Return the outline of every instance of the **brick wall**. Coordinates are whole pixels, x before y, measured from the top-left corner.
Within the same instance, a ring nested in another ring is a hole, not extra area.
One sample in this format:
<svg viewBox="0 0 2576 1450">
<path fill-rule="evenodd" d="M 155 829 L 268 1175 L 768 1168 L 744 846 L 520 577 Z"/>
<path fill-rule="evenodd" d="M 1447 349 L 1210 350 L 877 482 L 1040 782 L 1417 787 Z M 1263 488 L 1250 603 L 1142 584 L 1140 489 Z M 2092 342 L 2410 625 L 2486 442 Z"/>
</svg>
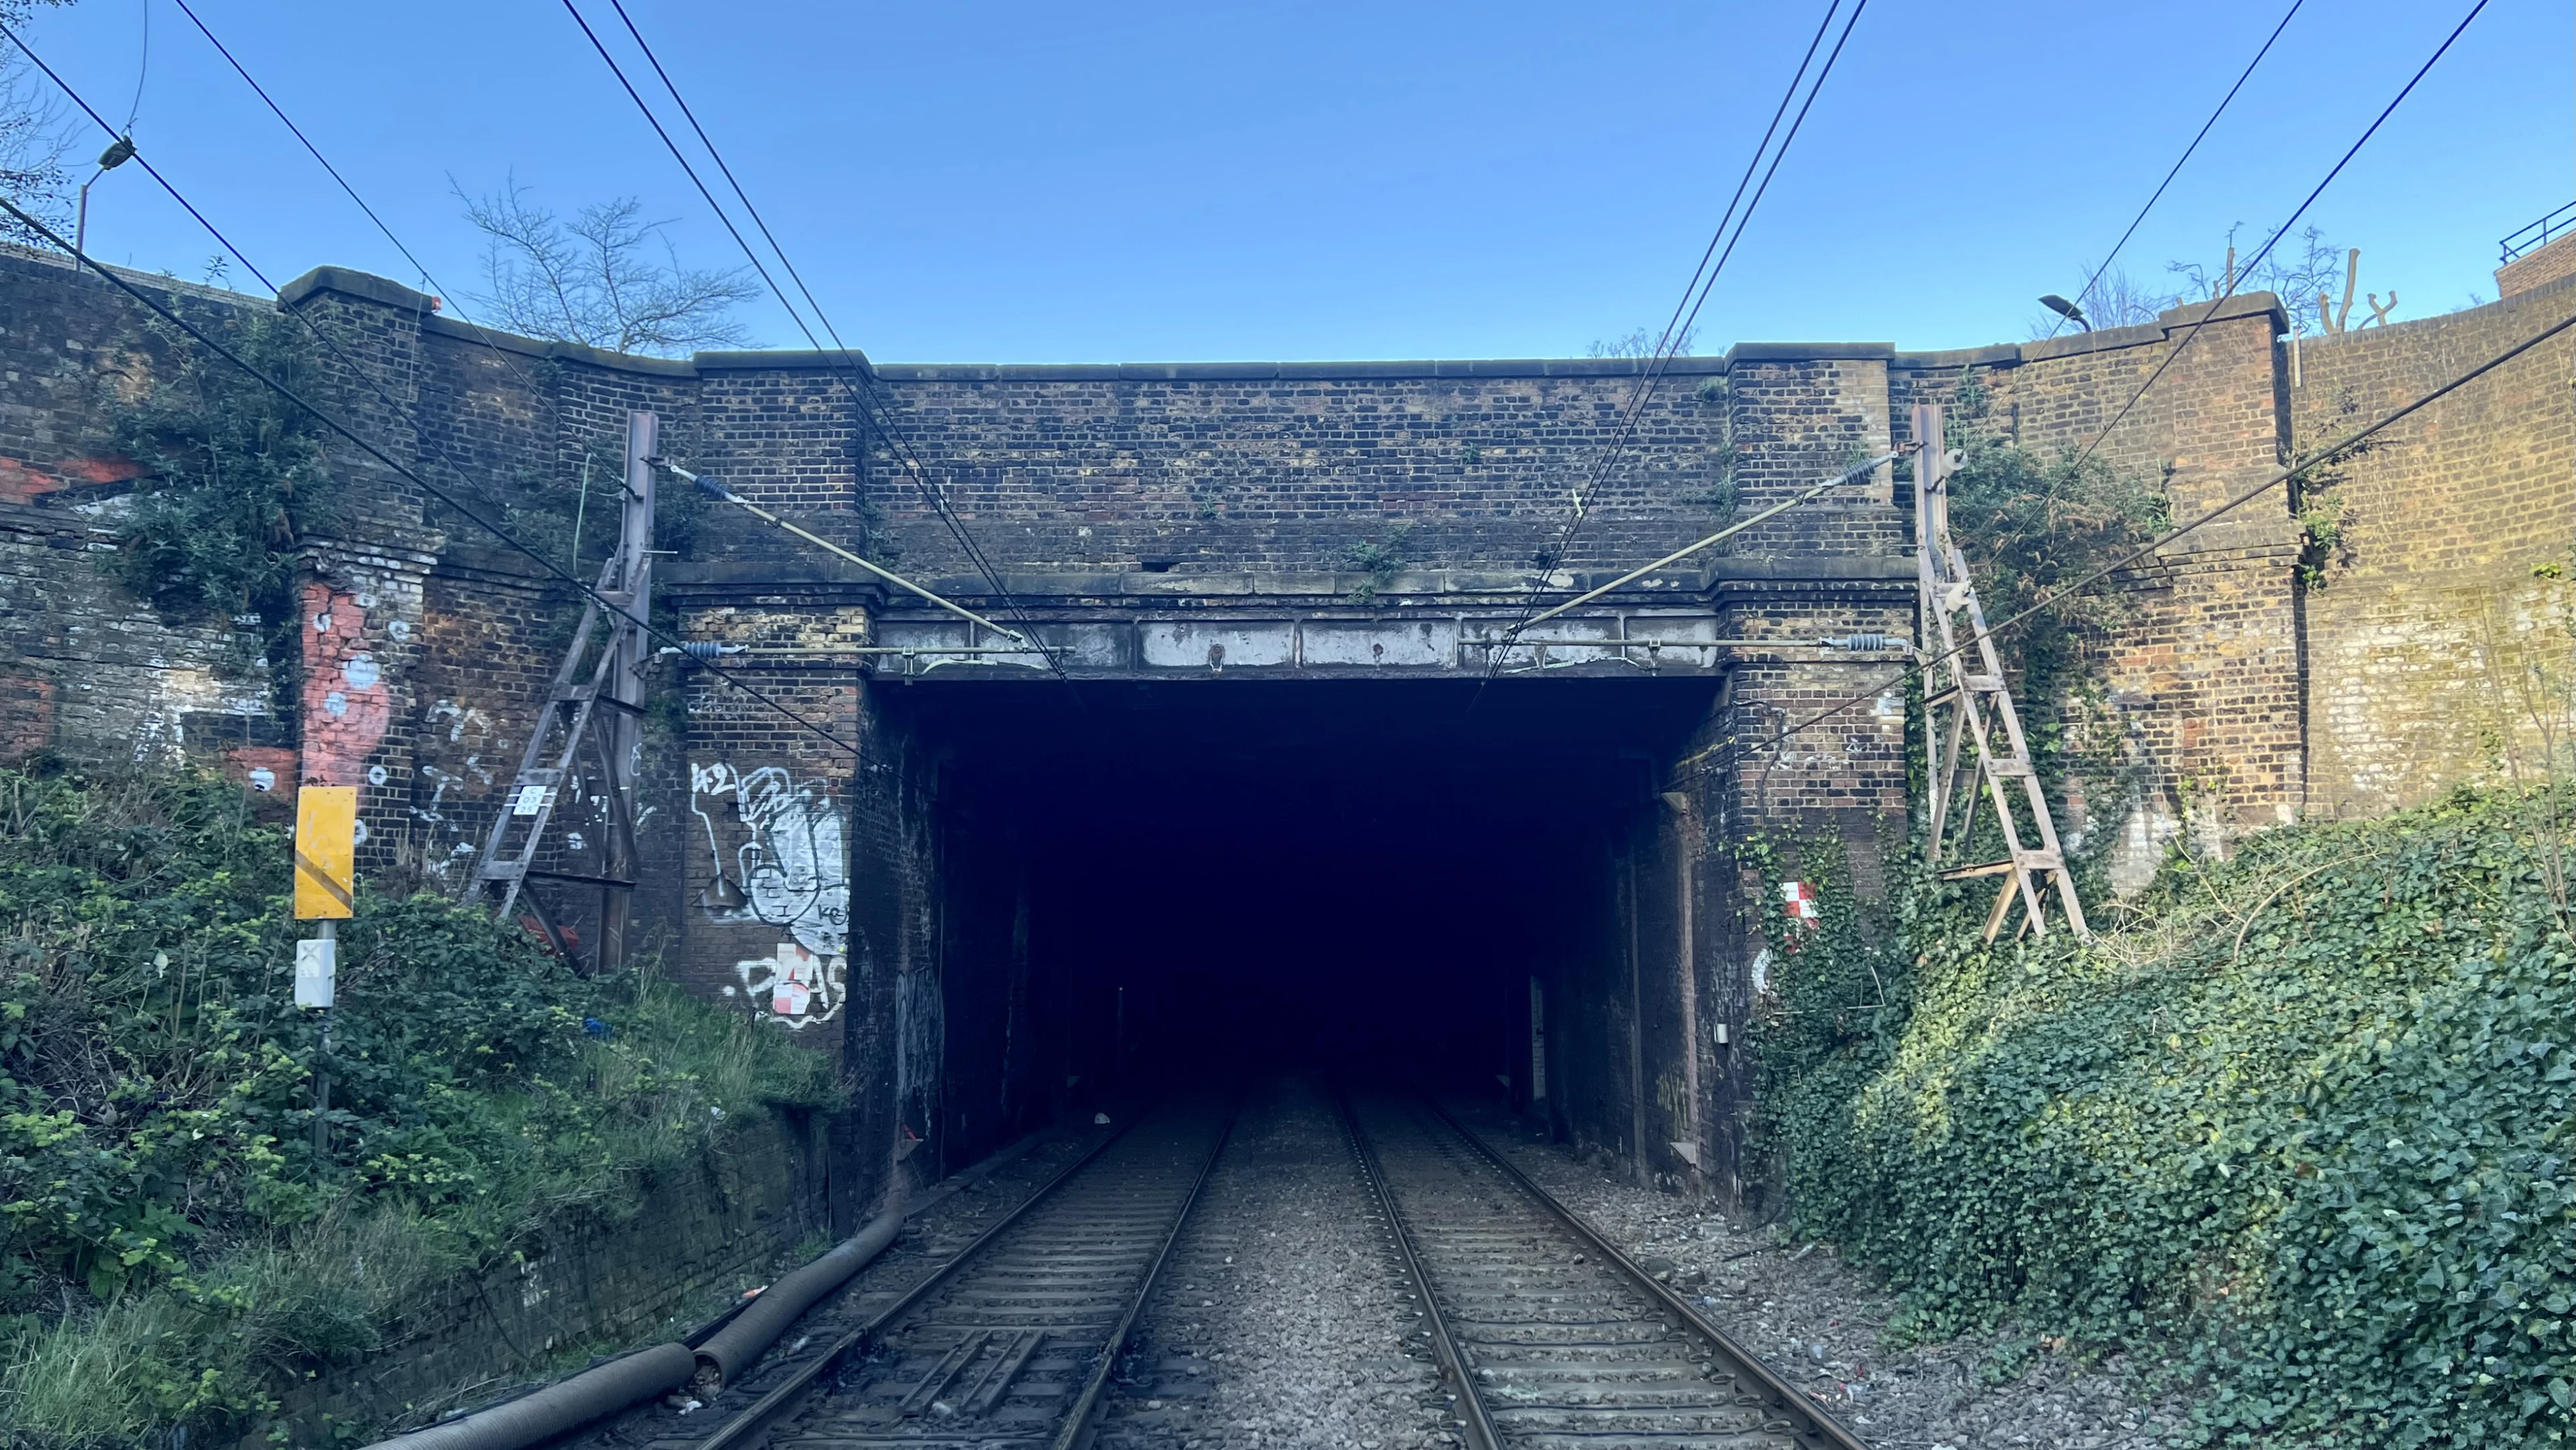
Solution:
<svg viewBox="0 0 2576 1450">
<path fill-rule="evenodd" d="M 2365 452 L 2322 472 L 2307 488 L 2310 507 L 2339 511 L 2342 540 L 2304 601 L 2309 680 L 2310 812 L 2321 815 L 2370 814 L 2432 798 L 2458 781 L 2529 778 L 2548 772 L 2544 736 L 2570 739 L 2570 583 L 2534 575 L 2536 569 L 2568 566 L 2576 544 L 2576 410 L 2570 410 L 2576 355 L 2565 333 L 2473 385 L 2398 424 Z M 2576 312 L 2576 278 L 2527 290 L 2479 308 L 2308 343 L 2291 414 L 2302 446 L 2343 434 Z"/>
<path fill-rule="evenodd" d="M 973 603 L 988 592 L 926 500 L 936 493 L 1019 590 L 1071 611 L 1129 607 L 1128 581 L 1176 609 L 1216 575 L 1236 594 L 1352 574 L 1355 549 L 1393 550 L 1427 593 L 1514 600 L 1563 532 L 1570 497 L 1612 456 L 1559 585 L 1643 561 L 1903 441 L 1912 403 L 1955 400 L 1972 372 L 1986 399 L 1975 426 L 2045 451 L 2100 441 L 2100 457 L 2153 478 L 2187 519 L 2259 482 L 2302 440 L 2388 405 L 2572 304 L 2556 283 L 2465 313 L 2309 344 L 2295 393 L 2270 297 L 2177 309 L 2150 325 L 1959 353 L 1900 353 L 1885 344 L 1757 345 L 1677 363 L 1648 391 L 1631 360 L 874 368 L 872 385 L 898 436 L 884 436 L 828 357 L 720 353 L 672 363 L 478 334 L 385 280 L 323 268 L 280 299 L 346 350 L 322 368 L 329 402 L 454 503 L 335 443 L 347 537 L 314 539 L 296 655 L 258 663 L 255 627 L 160 621 L 96 568 L 133 467 L 104 450 L 104 388 L 150 373 L 154 342 L 104 281 L 17 253 L 0 255 L 0 610 L 0 750 L 107 754 L 200 747 L 236 768 L 360 780 L 368 874 L 453 888 L 494 817 L 578 608 L 573 592 L 463 517 L 470 510 L 571 561 L 570 503 L 584 478 L 613 489 L 629 409 L 661 414 L 664 454 Z M 2425 417 L 2308 495 L 2346 500 L 2347 550 L 2310 589 L 2288 491 L 2268 493 L 2124 578 L 2135 622 L 2100 646 L 2116 721 L 2146 766 L 2137 794 L 2086 797 L 2070 827 L 2117 834 L 2128 880 L 2186 828 L 2213 842 L 2308 811 L 2375 810 L 2528 757 L 2528 736 L 2486 687 L 2544 641 L 2555 596 L 2530 570 L 2572 546 L 2565 342 Z M 945 1100 L 943 957 L 1001 939 L 942 919 L 986 898 L 938 880 L 934 747 L 887 723 L 864 673 L 817 648 L 869 639 L 888 596 L 737 513 L 671 509 L 662 616 L 687 636 L 760 646 L 724 666 L 840 737 L 827 743 L 699 668 L 663 662 L 642 761 L 640 938 L 690 987 L 839 1052 L 865 1089 L 840 1151 L 872 1185 L 945 1121 L 994 1109 Z M 1696 826 L 1641 821 L 1612 863 L 1605 908 L 1653 919 L 1655 995 L 1569 1007 L 1567 1052 L 1629 1032 L 1666 1042 L 1641 1087 L 1608 1085 L 1593 1132 L 1625 1143 L 1647 1106 L 1646 1156 L 1677 1172 L 1673 1141 L 1726 1157 L 1730 1067 L 1708 1047 L 1716 1024 L 1742 1024 L 1750 910 L 1731 845 L 1762 824 L 1836 834 L 1871 883 L 1882 823 L 1905 810 L 1903 712 L 1890 667 L 1814 650 L 1825 633 L 1910 628 L 1909 503 L 1887 471 L 1728 542 L 1691 584 L 1734 636 L 1782 642 L 1745 653 L 1670 782 Z M 1697 1120 L 1669 1107 L 1668 1068 L 1700 1082 Z M 220 311 L 269 303 L 181 286 L 191 304 Z M 1687 901 L 1614 881 L 1679 882 L 1688 857 Z"/>
<path fill-rule="evenodd" d="M 2576 233 L 2558 237 L 2516 258 L 2498 269 L 2495 275 L 2500 297 L 2509 297 L 2540 289 L 2570 276 L 2576 276 Z"/>
<path fill-rule="evenodd" d="M 2138 792 L 2080 797 L 2067 829 L 2076 839 L 2116 831 L 2114 878 L 2125 885 L 2143 881 L 2175 834 L 2193 828 L 2214 849 L 2234 833 L 2296 819 L 2305 800 L 2303 692 L 2298 613 L 2298 536 L 2286 492 L 2277 489 L 2165 547 L 2154 559 L 2111 585 L 2126 592 L 2132 618 L 2116 637 L 2095 642 L 2105 668 L 2112 720 L 2143 765 Z M 2286 456 L 2285 380 L 2275 339 L 2284 321 L 2268 293 L 2168 310 L 2155 324 L 2105 330 L 2018 347 L 1900 357 L 1894 390 L 1903 401 L 1945 402 L 1963 428 L 1998 434 L 2042 454 L 2082 449 L 2163 489 L 2176 523 L 2193 519 L 2260 483 Z M 1987 397 L 1981 410 L 1958 407 L 1962 374 L 1972 369 Z"/>
<path fill-rule="evenodd" d="M 0 762 L 55 748 L 118 759 L 155 758 L 191 747 L 248 771 L 244 756 L 289 743 L 279 728 L 275 674 L 261 656 L 263 630 L 257 622 L 164 620 L 128 595 L 113 578 L 115 534 L 135 467 L 112 450 L 103 400 L 158 368 L 155 343 L 120 306 L 111 284 L 63 265 L 0 254 L 0 283 L 9 303 L 0 309 Z M 208 289 L 159 282 L 170 294 L 204 305 Z"/>
</svg>

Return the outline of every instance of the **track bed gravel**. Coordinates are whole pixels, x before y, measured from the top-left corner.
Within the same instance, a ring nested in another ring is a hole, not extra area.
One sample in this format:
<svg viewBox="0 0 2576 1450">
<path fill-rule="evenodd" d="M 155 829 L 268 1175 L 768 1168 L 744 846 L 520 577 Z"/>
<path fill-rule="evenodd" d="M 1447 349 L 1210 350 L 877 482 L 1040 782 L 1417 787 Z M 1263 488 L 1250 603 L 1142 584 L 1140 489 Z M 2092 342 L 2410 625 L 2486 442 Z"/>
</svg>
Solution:
<svg viewBox="0 0 2576 1450">
<path fill-rule="evenodd" d="M 1097 1424 L 1099 1450 L 1385 1450 L 1451 1443 L 1442 1429 L 1447 1398 L 1416 1326 L 1406 1281 L 1328 1096 L 1314 1083 L 1292 1079 L 1262 1084 L 1247 1098 L 1229 1143 L 1149 1300 Z"/>
<path fill-rule="evenodd" d="M 1671 1274 L 1720 1327 L 1821 1403 L 1877 1450 L 1983 1450 L 1987 1447 L 2041 1446 L 2059 1450 L 2154 1450 L 2185 1417 L 2181 1402 L 2143 1402 L 2132 1394 L 2117 1363 L 2089 1369 L 2041 1350 L 2020 1377 L 1992 1384 L 1985 1369 L 1996 1361 L 1997 1343 L 1973 1338 L 1908 1349 L 1886 1349 L 1880 1339 L 1895 1307 L 1887 1294 L 1825 1246 L 1793 1243 L 1675 1194 L 1642 1188 L 1532 1136 L 1521 1121 L 1489 1107 L 1452 1102 L 1449 1109 L 1539 1184 L 1581 1214 L 1640 1263 Z"/>
</svg>

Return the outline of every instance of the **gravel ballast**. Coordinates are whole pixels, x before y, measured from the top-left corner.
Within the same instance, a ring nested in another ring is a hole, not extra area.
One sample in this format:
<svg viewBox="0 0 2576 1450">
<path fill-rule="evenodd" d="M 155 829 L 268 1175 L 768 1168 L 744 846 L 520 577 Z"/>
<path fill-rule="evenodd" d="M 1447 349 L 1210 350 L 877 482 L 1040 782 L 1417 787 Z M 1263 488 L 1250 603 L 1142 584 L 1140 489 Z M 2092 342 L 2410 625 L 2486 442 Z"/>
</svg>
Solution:
<svg viewBox="0 0 2576 1450">
<path fill-rule="evenodd" d="M 1233 1135 L 1141 1316 L 1102 1412 L 1099 1446 L 1189 1450 L 1252 1447 L 1376 1450 L 1444 1444 L 1445 1393 L 1421 1340 L 1409 1340 L 1417 1322 L 1401 1267 L 1328 1097 L 1312 1083 L 1286 1079 L 1256 1088 L 1245 1102 Z"/>
<path fill-rule="evenodd" d="M 1988 1382 L 1998 1345 L 1973 1338 L 1894 1351 L 1881 1345 L 1881 1334 L 1896 1308 L 1887 1294 L 1825 1246 L 1789 1242 L 1676 1194 L 1642 1188 L 1530 1135 L 1523 1123 L 1492 1109 L 1451 1104 L 1451 1111 L 1531 1178 L 1585 1218 L 1644 1267 L 1668 1275 L 1720 1329 L 1818 1401 L 1876 1450 L 1968 1450 L 1972 1447 L 2044 1446 L 2073 1450 L 2148 1450 L 2161 1445 L 2186 1414 L 2180 1402 L 2142 1402 L 2131 1395 L 2117 1364 L 2087 1369 L 2040 1347 L 2025 1373 L 2004 1383 Z"/>
</svg>

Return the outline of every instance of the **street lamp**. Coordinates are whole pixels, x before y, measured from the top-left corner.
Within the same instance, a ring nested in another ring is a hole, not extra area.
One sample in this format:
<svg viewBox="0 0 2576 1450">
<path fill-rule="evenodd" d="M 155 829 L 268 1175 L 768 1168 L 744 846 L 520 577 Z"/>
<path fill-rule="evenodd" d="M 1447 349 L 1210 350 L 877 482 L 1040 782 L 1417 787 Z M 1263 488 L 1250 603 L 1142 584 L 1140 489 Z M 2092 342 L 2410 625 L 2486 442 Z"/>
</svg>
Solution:
<svg viewBox="0 0 2576 1450">
<path fill-rule="evenodd" d="M 2056 294 L 2048 294 L 2039 298 L 2040 303 L 2063 318 L 2077 323 L 2087 331 L 2091 331 L 2091 325 L 2080 306 Z"/>
<path fill-rule="evenodd" d="M 121 165 L 136 154 L 135 144 L 129 135 L 118 137 L 98 158 L 97 171 L 79 187 L 74 246 L 76 272 L 82 264 L 85 253 L 86 206 L 90 187 L 107 172 Z"/>
</svg>

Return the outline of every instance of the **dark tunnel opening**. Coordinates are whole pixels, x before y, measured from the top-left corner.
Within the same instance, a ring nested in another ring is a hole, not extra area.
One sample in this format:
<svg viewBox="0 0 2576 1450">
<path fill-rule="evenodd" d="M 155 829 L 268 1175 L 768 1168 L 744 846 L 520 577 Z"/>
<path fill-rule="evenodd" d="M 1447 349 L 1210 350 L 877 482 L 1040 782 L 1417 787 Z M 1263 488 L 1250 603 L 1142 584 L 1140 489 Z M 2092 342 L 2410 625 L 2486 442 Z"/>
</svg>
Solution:
<svg viewBox="0 0 2576 1450">
<path fill-rule="evenodd" d="M 1657 1008 L 1641 1000 L 1641 966 L 1639 922 L 1656 914 L 1654 883 L 1640 885 L 1640 843 L 1670 839 L 1658 782 L 1714 706 L 1716 683 L 1705 678 L 1499 680 L 1479 694 L 1475 681 L 1235 681 L 1087 684 L 926 681 L 888 691 L 890 712 L 934 765 L 942 1072 L 919 1129 L 954 1168 L 1111 1082 L 1292 1070 L 1420 1081 L 1528 1102 L 1554 1073 L 1556 1118 L 1589 1108 L 1623 1149 L 1632 1105 L 1651 1091 L 1637 1029 Z M 1533 1054 L 1532 1011 L 1558 1024 L 1558 1039 Z"/>
</svg>

